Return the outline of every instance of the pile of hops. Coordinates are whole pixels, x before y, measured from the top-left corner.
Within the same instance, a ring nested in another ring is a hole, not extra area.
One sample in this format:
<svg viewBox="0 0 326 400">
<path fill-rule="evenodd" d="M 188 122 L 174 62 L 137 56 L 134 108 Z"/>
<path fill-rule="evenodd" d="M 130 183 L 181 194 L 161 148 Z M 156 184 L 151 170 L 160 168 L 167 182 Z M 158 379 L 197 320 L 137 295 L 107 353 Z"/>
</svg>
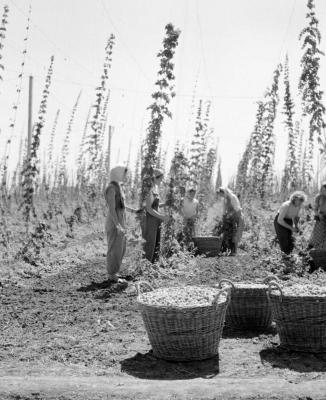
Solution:
<svg viewBox="0 0 326 400">
<path fill-rule="evenodd" d="M 236 289 L 265 289 L 269 286 L 267 284 L 257 283 L 244 283 L 240 282 L 242 283 L 234 283 Z"/>
<path fill-rule="evenodd" d="M 315 296 L 326 297 L 326 287 L 311 284 L 299 285 L 298 284 L 291 286 L 287 286 L 281 289 L 284 296 L 288 296 L 303 297 Z M 273 289 L 273 294 L 280 294 L 280 291 L 277 289 Z"/>
<path fill-rule="evenodd" d="M 193 286 L 186 286 L 184 287 L 174 287 L 162 288 L 146 293 L 140 295 L 139 300 L 141 303 L 153 306 L 169 307 L 174 308 L 188 308 L 206 306 L 210 306 L 217 295 L 221 290 L 216 288 Z M 226 301 L 226 293 L 225 291 L 218 297 L 218 305 Z"/>
</svg>

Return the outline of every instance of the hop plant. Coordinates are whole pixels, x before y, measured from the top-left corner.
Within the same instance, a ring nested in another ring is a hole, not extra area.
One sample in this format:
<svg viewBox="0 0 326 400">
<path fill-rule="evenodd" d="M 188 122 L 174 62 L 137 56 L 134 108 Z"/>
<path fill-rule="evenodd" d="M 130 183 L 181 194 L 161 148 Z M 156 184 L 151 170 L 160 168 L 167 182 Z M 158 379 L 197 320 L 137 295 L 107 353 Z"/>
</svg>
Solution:
<svg viewBox="0 0 326 400">
<path fill-rule="evenodd" d="M 302 47 L 304 53 L 301 59 L 301 64 L 302 70 L 299 82 L 299 89 L 301 93 L 303 110 L 304 115 L 308 117 L 309 121 L 309 137 L 307 149 L 307 164 L 308 185 L 311 185 L 313 178 L 313 164 L 314 142 L 316 137 L 319 142 L 321 151 L 324 153 L 325 145 L 325 107 L 323 103 L 323 92 L 320 88 L 319 76 L 320 62 L 320 57 L 325 54 L 319 48 L 321 40 L 321 34 L 319 28 L 319 22 L 316 15 L 314 0 L 308 0 L 307 5 L 308 11 L 306 15 L 308 24 L 300 33 L 299 38 L 302 42 Z"/>
<path fill-rule="evenodd" d="M 3 44 L 6 37 L 6 25 L 8 24 L 8 20 L 9 8 L 6 4 L 3 9 L 3 11 L 0 28 L 0 80 L 4 80 L 3 79 L 1 72 L 2 71 L 4 70 L 4 66 L 2 62 L 2 60 L 3 56 L 2 56 L 1 52 L 4 46 L 4 44 Z"/>
<path fill-rule="evenodd" d="M 23 210 L 23 214 L 27 230 L 28 231 L 30 221 L 32 216 L 36 217 L 36 214 L 34 204 L 34 194 L 36 190 L 36 184 L 39 173 L 39 160 L 38 153 L 41 133 L 44 126 L 50 87 L 51 85 L 51 80 L 53 72 L 54 56 L 52 56 L 51 59 L 50 64 L 46 78 L 45 86 L 43 90 L 41 104 L 38 113 L 38 121 L 32 135 L 31 147 L 29 157 L 22 172 L 23 179 L 22 183 L 23 193 L 23 200 L 20 206 Z"/>
<path fill-rule="evenodd" d="M 172 115 L 168 107 L 171 99 L 175 96 L 173 80 L 174 81 L 175 77 L 173 73 L 174 65 L 172 61 L 178 42 L 180 31 L 175 29 L 172 24 L 167 24 L 165 28 L 166 36 L 163 40 L 163 48 L 158 54 L 160 61 L 160 69 L 158 73 L 158 78 L 155 84 L 157 89 L 152 95 L 153 103 L 148 107 L 151 113 L 151 118 L 147 130 L 147 134 L 143 149 L 143 156 L 141 176 L 142 183 L 140 201 L 142 205 L 147 196 L 152 184 L 153 170 L 157 162 L 157 154 L 164 116 L 171 118 Z"/>
</svg>

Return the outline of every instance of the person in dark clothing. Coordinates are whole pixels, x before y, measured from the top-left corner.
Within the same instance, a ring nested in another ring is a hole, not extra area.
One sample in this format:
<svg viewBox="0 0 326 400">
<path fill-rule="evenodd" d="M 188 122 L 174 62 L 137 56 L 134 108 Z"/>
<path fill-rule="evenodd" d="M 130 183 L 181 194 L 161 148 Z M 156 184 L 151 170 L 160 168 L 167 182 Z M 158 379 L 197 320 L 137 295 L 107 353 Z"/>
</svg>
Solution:
<svg viewBox="0 0 326 400">
<path fill-rule="evenodd" d="M 160 169 L 155 169 L 152 187 L 148 194 L 146 198 L 145 211 L 145 217 L 143 229 L 144 247 L 144 254 L 146 259 L 153 263 L 158 260 L 159 255 L 161 234 L 161 222 L 166 221 L 170 218 L 158 210 L 165 205 L 160 203 L 158 190 L 159 186 L 162 181 L 163 177 L 163 173 Z"/>
</svg>

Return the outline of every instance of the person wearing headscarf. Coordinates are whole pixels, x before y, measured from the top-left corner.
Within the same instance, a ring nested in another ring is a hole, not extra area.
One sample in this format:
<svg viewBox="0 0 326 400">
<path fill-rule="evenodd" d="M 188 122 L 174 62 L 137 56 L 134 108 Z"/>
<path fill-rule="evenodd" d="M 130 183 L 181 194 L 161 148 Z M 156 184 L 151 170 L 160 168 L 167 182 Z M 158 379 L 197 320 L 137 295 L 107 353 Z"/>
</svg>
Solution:
<svg viewBox="0 0 326 400">
<path fill-rule="evenodd" d="M 326 249 L 326 182 L 321 185 L 319 193 L 315 198 L 314 209 L 314 215 L 315 223 L 312 234 L 310 238 L 309 244 L 310 244 L 309 248 L 320 249 Z"/>
<path fill-rule="evenodd" d="M 158 169 L 154 169 L 154 173 L 151 187 L 145 200 L 145 215 L 143 225 L 144 253 L 146 259 L 153 263 L 158 259 L 159 255 L 161 235 L 161 224 L 163 221 L 167 221 L 169 217 L 159 211 L 160 206 L 161 208 L 165 204 L 160 204 L 159 193 L 159 185 L 161 184 L 163 177 L 163 172 Z"/>
<path fill-rule="evenodd" d="M 109 183 L 105 190 L 104 195 L 108 211 L 105 224 L 105 228 L 107 239 L 107 266 L 108 278 L 110 281 L 117 282 L 121 281 L 118 275 L 126 249 L 126 216 L 125 211 L 137 212 L 136 210 L 125 205 L 125 200 L 124 195 L 121 189 L 120 183 L 124 182 L 127 176 L 128 168 L 124 166 L 117 166 L 111 169 L 109 177 Z"/>
<path fill-rule="evenodd" d="M 299 214 L 303 204 L 306 200 L 306 196 L 304 192 L 300 191 L 296 191 L 290 196 L 289 200 L 285 201 L 281 206 L 274 220 L 274 226 L 278 241 L 282 252 L 288 255 L 293 251 L 294 247 L 294 240 L 293 233 L 298 233 L 299 231 L 298 225 L 299 219 Z"/>
<path fill-rule="evenodd" d="M 236 195 L 228 188 L 221 187 L 216 190 L 217 198 L 222 198 L 224 202 L 224 207 L 222 223 L 219 228 L 219 231 L 216 233 L 222 234 L 222 251 L 230 251 L 232 256 L 237 253 L 238 246 L 242 236 L 244 225 L 244 220 L 242 211 L 240 203 Z"/>
</svg>

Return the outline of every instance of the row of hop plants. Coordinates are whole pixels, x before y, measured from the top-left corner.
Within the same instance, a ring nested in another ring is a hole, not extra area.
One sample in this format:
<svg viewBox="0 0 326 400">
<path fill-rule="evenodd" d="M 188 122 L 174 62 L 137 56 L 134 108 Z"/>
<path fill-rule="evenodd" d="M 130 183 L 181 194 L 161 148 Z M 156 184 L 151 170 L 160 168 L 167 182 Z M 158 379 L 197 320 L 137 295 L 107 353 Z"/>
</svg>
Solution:
<svg viewBox="0 0 326 400">
<path fill-rule="evenodd" d="M 306 15 L 308 25 L 300 32 L 299 39 L 302 43 L 303 54 L 301 60 L 301 71 L 298 88 L 300 100 L 300 115 L 296 116 L 294 112 L 295 105 L 290 85 L 289 60 L 287 55 L 283 66 L 279 65 L 275 71 L 271 88 L 267 90 L 262 101 L 258 102 L 255 126 L 238 166 L 235 187 L 245 197 L 252 196 L 261 198 L 264 202 L 267 194 L 278 192 L 286 196 L 288 192 L 297 189 L 303 189 L 307 191 L 313 191 L 318 178 L 315 175 L 313 165 L 316 143 L 318 142 L 322 160 L 325 160 L 326 148 L 325 125 L 325 108 L 323 104 L 323 93 L 320 88 L 319 74 L 320 64 L 320 58 L 323 54 L 319 47 L 321 39 L 321 35 L 318 27 L 319 23 L 316 15 L 314 0 L 307 0 L 308 11 Z M 281 182 L 275 177 L 274 170 L 275 140 L 274 127 L 279 99 L 279 93 L 280 75 L 283 70 L 284 92 L 283 109 L 285 132 L 288 138 L 288 143 L 286 153 L 286 159 Z M 308 123 L 308 134 L 306 139 L 304 136 L 304 123 Z"/>
<path fill-rule="evenodd" d="M 282 185 L 283 190 L 309 183 L 311 146 L 303 149 L 302 130 L 298 122 L 293 122 L 293 102 L 290 90 L 288 60 L 287 58 L 284 67 L 280 65 L 275 69 L 271 87 L 267 89 L 263 99 L 258 105 L 256 125 L 239 165 L 235 186 L 242 197 L 252 193 L 265 201 L 267 194 L 275 189 L 273 170 L 275 147 L 273 130 L 279 101 L 279 84 L 282 71 L 284 71 L 285 97 L 284 102 L 285 125 L 289 136 L 289 147 Z M 209 127 L 211 103 L 200 100 L 198 105 L 192 142 L 189 149 L 176 147 L 167 179 L 167 190 L 165 194 L 167 199 L 169 219 L 163 230 L 162 253 L 168 257 L 178 246 L 174 240 L 176 231 L 179 227 L 176 216 L 180 210 L 182 196 L 181 188 L 191 186 L 197 189 L 201 213 L 204 218 L 210 204 L 209 200 L 214 192 L 212 177 L 216 170 L 216 185 L 221 186 L 221 163 L 217 161 L 217 145 L 210 142 L 214 131 Z M 54 209 L 59 195 L 56 190 L 60 188 L 67 192 L 68 173 L 66 167 L 69 139 L 79 102 L 79 95 L 73 108 L 67 129 L 61 158 L 56 165 L 53 161 L 53 144 L 60 111 L 56 115 L 51 134 L 47 159 L 50 171 L 43 169 L 43 180 L 40 179 L 39 150 L 41 135 L 44 125 L 53 68 L 53 58 L 50 64 L 39 112 L 39 116 L 33 132 L 31 152 L 21 167 L 22 198 L 20 205 L 28 231 L 33 219 L 35 230 L 28 236 L 40 239 L 40 231 L 44 230 L 44 241 L 50 240 L 46 233 L 47 225 L 35 211 L 34 198 L 42 186 L 47 196 L 49 207 L 43 216 L 46 220 L 51 219 L 51 215 L 61 212 Z M 71 185 L 77 189 L 77 199 L 85 208 L 89 214 L 95 215 L 101 208 L 100 196 L 106 182 L 111 149 L 103 152 L 103 142 L 107 125 L 110 94 L 108 83 L 115 37 L 111 35 L 106 45 L 103 69 L 99 85 L 96 89 L 94 104 L 86 121 L 78 162 L 78 169 L 76 181 L 71 181 Z M 171 118 L 170 103 L 175 94 L 174 82 L 175 78 L 173 60 L 180 33 L 172 24 L 167 24 L 162 48 L 158 54 L 160 64 L 152 104 L 148 107 L 150 114 L 150 120 L 145 141 L 141 144 L 134 171 L 134 176 L 128 181 L 127 192 L 132 194 L 132 199 L 142 204 L 150 189 L 154 168 L 165 164 L 161 141 L 163 123 L 165 118 Z M 315 55 L 321 52 L 314 47 L 307 50 L 302 62 L 305 73 L 301 76 L 300 87 L 307 116 L 312 110 L 318 111 L 315 116 L 316 121 L 310 123 L 312 135 L 320 132 L 316 127 L 322 127 L 323 110 L 318 101 L 322 99 L 318 84 L 318 59 L 310 60 L 308 56 L 314 49 Z M 310 25 L 308 30 L 304 30 L 301 36 L 304 40 L 304 47 L 310 47 L 309 35 L 318 32 L 313 2 L 308 0 Z M 304 69 L 313 63 L 314 71 Z M 305 182 L 299 179 L 303 170 Z M 320 36 L 316 35 L 315 45 Z"/>
</svg>

